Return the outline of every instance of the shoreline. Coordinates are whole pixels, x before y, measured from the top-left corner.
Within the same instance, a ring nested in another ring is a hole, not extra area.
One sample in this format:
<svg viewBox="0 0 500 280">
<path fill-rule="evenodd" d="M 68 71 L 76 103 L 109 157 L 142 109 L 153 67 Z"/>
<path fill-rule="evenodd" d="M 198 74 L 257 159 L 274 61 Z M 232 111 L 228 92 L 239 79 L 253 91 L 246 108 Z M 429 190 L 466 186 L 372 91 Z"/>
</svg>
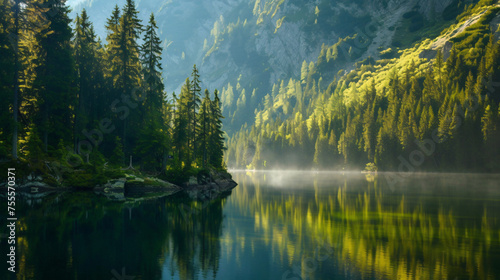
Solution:
<svg viewBox="0 0 500 280">
<path fill-rule="evenodd" d="M 207 170 L 203 177 L 193 175 L 185 178 L 189 180 L 181 184 L 173 184 L 160 175 L 148 175 L 136 170 L 125 170 L 118 168 L 113 169 L 89 168 L 82 167 L 78 169 L 64 168 L 57 162 L 45 162 L 46 169 L 40 170 L 29 165 L 18 162 L 18 164 L 12 164 L 18 171 L 15 189 L 17 193 L 30 196 L 45 196 L 53 193 L 68 192 L 93 192 L 115 201 L 125 201 L 129 199 L 160 197 L 170 196 L 182 192 L 194 199 L 213 199 L 224 193 L 231 192 L 237 185 L 230 174 L 221 170 Z M 6 180 L 0 183 L 0 193 L 7 193 L 9 188 Z M 54 165 L 60 168 L 55 170 Z"/>
</svg>

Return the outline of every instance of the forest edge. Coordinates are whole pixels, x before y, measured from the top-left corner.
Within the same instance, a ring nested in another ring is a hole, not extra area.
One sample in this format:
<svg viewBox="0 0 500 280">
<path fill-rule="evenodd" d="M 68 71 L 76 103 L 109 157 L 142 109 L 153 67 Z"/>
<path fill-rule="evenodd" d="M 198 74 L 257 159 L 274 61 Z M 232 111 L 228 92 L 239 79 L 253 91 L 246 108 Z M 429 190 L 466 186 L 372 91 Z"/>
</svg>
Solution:
<svg viewBox="0 0 500 280">
<path fill-rule="evenodd" d="M 84 165 L 79 168 L 71 168 L 58 162 L 43 162 L 44 168 L 33 168 L 30 163 L 19 161 L 1 162 L 0 167 L 15 167 L 18 172 L 16 180 L 16 190 L 24 195 L 43 196 L 56 192 L 73 191 L 93 192 L 115 201 L 124 201 L 128 199 L 149 198 L 165 197 L 184 191 L 191 199 L 206 200 L 212 200 L 226 193 L 230 193 L 237 185 L 230 174 L 224 170 L 208 169 L 192 169 L 188 171 L 177 170 L 177 175 L 172 182 L 167 181 L 165 173 L 159 175 L 147 174 L 134 169 L 108 168 L 97 169 L 91 165 Z M 0 190 L 2 194 L 7 191 L 7 181 L 0 183 Z M 171 173 L 169 178 L 173 178 Z"/>
</svg>

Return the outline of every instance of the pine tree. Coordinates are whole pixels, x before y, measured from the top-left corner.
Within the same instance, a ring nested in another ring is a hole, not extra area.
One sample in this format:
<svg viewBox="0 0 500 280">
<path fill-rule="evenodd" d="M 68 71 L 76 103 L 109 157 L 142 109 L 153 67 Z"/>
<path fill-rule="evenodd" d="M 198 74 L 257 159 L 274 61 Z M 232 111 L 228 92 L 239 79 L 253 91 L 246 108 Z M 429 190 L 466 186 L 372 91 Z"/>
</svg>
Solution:
<svg viewBox="0 0 500 280">
<path fill-rule="evenodd" d="M 189 136 L 192 147 L 192 160 L 195 160 L 197 156 L 198 143 L 197 142 L 197 136 L 199 129 L 199 124 L 197 118 L 197 114 L 201 103 L 200 96 L 201 89 L 200 84 L 200 78 L 198 70 L 194 64 L 191 79 L 190 97 L 189 106 L 190 116 L 189 118 L 190 122 L 189 126 L 190 126 Z"/>
<path fill-rule="evenodd" d="M 61 138 L 66 142 L 70 142 L 72 131 L 67 130 L 72 126 L 73 115 L 70 107 L 74 106 L 75 100 L 74 91 L 72 83 L 74 79 L 74 65 L 71 45 L 72 31 L 70 26 L 69 9 L 63 0 L 50 0 L 43 3 L 47 10 L 46 15 L 56 15 L 49 19 L 50 23 L 44 27 L 36 36 L 40 49 L 39 57 L 42 62 L 36 69 L 37 74 L 34 83 L 34 87 L 39 95 L 38 104 L 39 110 L 36 124 L 40 129 L 42 134 L 43 150 L 47 153 L 49 145 L 55 148 Z"/>
<path fill-rule="evenodd" d="M 217 90 L 215 90 L 214 95 L 214 99 L 211 103 L 211 128 L 209 142 L 209 164 L 216 168 L 223 168 L 223 164 L 224 138 L 224 133 L 222 129 L 222 121 L 223 117 L 221 111 L 221 107 L 219 98 Z"/>
<path fill-rule="evenodd" d="M 328 140 L 327 136 L 322 135 L 318 137 L 317 138 L 315 144 L 315 150 L 313 162 L 317 167 L 322 167 L 327 165 L 327 160 L 329 156 L 331 156 L 327 151 L 328 144 Z"/>
<path fill-rule="evenodd" d="M 157 30 L 156 21 L 152 13 L 143 39 L 144 43 L 141 49 L 141 60 L 144 80 L 143 85 L 143 92 L 145 100 L 144 105 L 144 113 L 142 123 L 142 127 L 135 151 L 143 163 L 142 167 L 146 169 L 158 170 L 166 166 L 165 160 L 168 155 L 168 128 L 163 109 L 165 101 L 164 86 L 161 75 L 162 66 L 161 65 L 161 55 L 162 53 L 161 42 L 157 34 Z"/>
<path fill-rule="evenodd" d="M 210 111 L 212 106 L 210 98 L 208 89 L 206 89 L 204 98 L 203 98 L 198 116 L 198 122 L 200 125 L 200 130 L 198 136 L 198 142 L 200 143 L 199 147 L 202 154 L 202 165 L 205 169 L 207 165 L 208 155 L 208 151 L 210 143 L 209 143 L 211 123 L 211 119 L 212 112 Z"/>
<path fill-rule="evenodd" d="M 425 75 L 422 94 L 422 98 L 424 105 L 430 105 L 433 98 L 433 96 L 436 90 L 436 83 L 434 79 L 433 71 L 431 67 L 429 67 L 425 74 Z"/>
<path fill-rule="evenodd" d="M 417 139 L 421 141 L 423 140 L 425 135 L 427 131 L 428 119 L 428 112 L 426 108 L 427 107 L 423 107 L 418 124 L 418 132 L 417 130 L 414 134 L 416 138 Z"/>
<path fill-rule="evenodd" d="M 374 154 L 375 136 L 375 125 L 374 110 L 370 107 L 372 106 L 368 106 L 365 112 L 363 119 L 363 130 L 364 152 L 367 152 L 369 162 L 374 160 Z"/>
<path fill-rule="evenodd" d="M 116 98 L 122 99 L 125 98 L 144 99 L 143 93 L 137 94 L 139 89 L 141 89 L 141 76 L 140 47 L 138 44 L 142 30 L 142 25 L 140 20 L 133 0 L 127 0 L 117 25 L 115 20 L 119 14 L 115 8 L 111 17 L 108 21 L 107 29 L 111 31 L 108 35 L 108 59 L 112 59 L 109 63 L 111 66 L 110 72 L 115 90 Z M 129 113 L 121 117 L 122 125 L 121 131 L 123 144 L 123 150 L 126 157 L 131 153 L 129 146 L 133 146 L 137 139 L 139 133 L 143 108 L 134 102 Z"/>
<path fill-rule="evenodd" d="M 308 65 L 306 61 L 304 60 L 301 67 L 301 82 L 302 84 L 306 84 L 306 82 L 308 74 Z"/>
<path fill-rule="evenodd" d="M 119 8 L 117 4 L 113 11 L 111 16 L 107 20 L 106 26 L 107 34 L 106 39 L 107 43 L 106 48 L 106 58 L 107 62 L 106 77 L 110 79 L 112 88 L 118 86 L 117 82 L 120 74 L 120 70 L 119 66 L 123 64 L 120 60 L 119 51 L 120 50 L 119 45 L 120 19 L 121 17 Z M 117 95 L 112 97 L 118 97 Z"/>
<path fill-rule="evenodd" d="M 99 119 L 97 114 L 100 103 L 105 100 L 100 100 L 100 95 L 103 90 L 102 84 L 103 78 L 98 50 L 99 47 L 93 27 L 84 8 L 84 10 L 76 18 L 76 24 L 75 35 L 73 41 L 74 54 L 77 71 L 77 80 L 78 92 L 75 110 L 74 133 L 75 150 L 76 150 L 78 141 L 84 137 L 81 133 L 86 128 L 90 129 L 87 124 L 93 125 Z"/>
<path fill-rule="evenodd" d="M 463 103 L 468 102 L 469 104 L 468 103 L 469 107 L 473 101 L 474 95 L 474 78 L 471 72 L 470 71 L 466 80 L 465 89 L 465 99 Z"/>
<path fill-rule="evenodd" d="M 138 12 L 135 7 L 135 4 L 133 0 L 127 0 L 126 4 L 123 10 L 123 14 L 120 20 L 120 44 L 123 67 L 123 87 L 127 92 L 132 90 L 134 86 L 138 86 L 138 83 L 140 75 L 140 68 L 139 53 L 140 47 L 137 42 L 140 38 L 142 27 L 141 21 L 138 17 Z"/>
<path fill-rule="evenodd" d="M 161 75 L 162 68 L 161 63 L 161 59 L 162 51 L 161 42 L 157 34 L 157 30 L 158 28 L 153 14 L 151 14 L 149 24 L 146 29 L 144 38 L 143 39 L 144 43 L 142 47 L 141 60 L 143 69 L 145 100 L 146 119 L 151 120 L 157 124 L 161 123 L 162 112 L 162 105 L 164 101 L 164 86 Z"/>
<path fill-rule="evenodd" d="M 491 137 L 491 136 L 496 130 L 496 126 L 494 114 L 493 110 L 492 110 L 490 105 L 487 105 L 483 116 L 481 119 L 482 128 L 481 129 L 483 136 L 484 141 L 488 141 Z"/>
<path fill-rule="evenodd" d="M 443 54 L 441 50 L 439 50 L 436 57 L 434 62 L 435 70 L 434 74 L 436 82 L 437 96 L 438 100 L 439 99 L 443 98 L 446 93 L 446 82 L 447 84 L 446 76 L 444 70 L 444 61 Z"/>
<path fill-rule="evenodd" d="M 189 134 L 190 113 L 189 109 L 190 95 L 190 81 L 188 77 L 185 83 L 181 89 L 181 93 L 178 99 L 174 95 L 174 99 L 176 99 L 176 107 L 174 121 L 173 141 L 173 145 L 177 153 L 177 161 L 180 166 L 184 163 L 184 168 L 189 169 L 191 166 L 192 152 L 191 150 Z"/>
</svg>

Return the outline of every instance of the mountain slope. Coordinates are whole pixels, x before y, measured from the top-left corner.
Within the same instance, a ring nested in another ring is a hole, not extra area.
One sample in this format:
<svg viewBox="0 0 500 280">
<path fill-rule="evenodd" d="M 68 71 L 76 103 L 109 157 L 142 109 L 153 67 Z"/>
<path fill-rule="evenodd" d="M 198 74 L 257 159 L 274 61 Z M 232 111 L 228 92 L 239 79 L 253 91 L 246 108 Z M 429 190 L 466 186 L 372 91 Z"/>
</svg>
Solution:
<svg viewBox="0 0 500 280">
<path fill-rule="evenodd" d="M 224 127 L 230 138 L 226 161 L 231 166 L 258 168 L 277 165 L 272 153 L 286 153 L 289 160 L 301 159 L 301 167 L 337 165 L 363 167 L 367 162 L 385 169 L 398 168 L 398 155 L 412 152 L 415 148 L 414 140 L 424 140 L 433 129 L 439 129 L 439 139 L 462 130 L 451 129 L 455 104 L 462 106 L 472 94 L 466 92 L 473 88 L 479 98 L 484 87 L 482 79 L 497 77 L 497 65 L 489 60 L 496 57 L 498 16 L 494 6 L 499 1 L 419 0 L 345 0 L 333 1 L 272 0 L 234 1 L 220 0 L 207 2 L 170 0 L 159 2 L 144 0 L 137 2 L 143 17 L 152 11 L 156 13 L 164 42 L 165 77 L 168 91 L 178 90 L 194 63 L 199 66 L 204 88 L 219 88 L 225 118 Z M 467 119 L 469 125 L 480 129 L 467 131 L 476 135 L 468 144 L 484 150 L 495 136 L 498 107 L 496 97 L 492 97 Z M 473 164 L 450 156 L 443 156 L 457 147 L 444 147 L 432 160 L 442 160 L 447 168 L 459 161 L 463 168 Z M 90 15 L 104 10 L 100 0 L 85 1 L 77 7 L 90 7 Z M 473 160 L 476 169 L 491 168 L 492 164 Z M 441 60 L 441 54 L 445 62 L 436 73 L 431 66 Z"/>
<path fill-rule="evenodd" d="M 370 168 L 389 170 L 412 171 L 419 169 L 448 171 L 453 170 L 495 171 L 498 167 L 500 115 L 498 87 L 500 79 L 500 69 L 498 61 L 500 50 L 499 37 L 500 4 L 490 1 L 482 1 L 475 6 L 469 7 L 449 28 L 445 28 L 440 36 L 425 39 L 412 47 L 393 52 L 389 58 L 377 60 L 372 58 L 357 62 L 354 70 L 340 73 L 335 81 L 327 82 L 333 76 L 321 66 L 327 60 L 320 56 L 317 62 L 303 67 L 301 78 L 278 81 L 255 112 L 255 123 L 246 125 L 229 140 L 226 161 L 229 166 L 248 168 L 281 168 L 288 167 L 309 168 L 314 166 L 323 169 L 362 168 L 370 162 Z M 328 50 L 337 50 L 338 45 Z"/>
<path fill-rule="evenodd" d="M 198 64 L 207 88 L 220 88 L 230 82 L 234 85 L 239 76 L 249 85 L 260 88 L 262 92 L 268 90 L 279 79 L 300 76 L 298 69 L 304 60 L 309 61 L 315 60 L 320 52 L 322 44 L 332 45 L 342 38 L 362 32 L 370 45 L 366 49 L 362 43 L 360 56 L 377 55 L 380 47 L 386 48 L 391 45 L 391 38 L 398 33 L 397 27 L 406 12 L 414 11 L 418 14 L 417 19 L 426 22 L 434 22 L 442 19 L 442 14 L 446 7 L 458 1 L 448 0 L 441 1 L 425 0 L 404 1 L 400 0 L 387 1 L 383 0 L 374 1 L 362 0 L 353 1 L 341 0 L 333 2 L 329 1 L 275 0 L 253 0 L 249 2 L 240 0 L 191 1 L 169 0 L 160 1 L 144 0 L 136 2 L 143 20 L 147 19 L 150 13 L 154 12 L 158 21 L 161 38 L 164 42 L 164 58 L 167 91 L 178 90 L 194 63 Z M 101 38 L 105 38 L 105 22 L 115 5 L 122 7 L 125 1 L 82 0 L 73 5 L 73 15 L 86 8 Z M 346 65 L 340 65 L 335 68 L 344 69 Z"/>
<path fill-rule="evenodd" d="M 300 79 L 302 63 L 318 62 L 318 70 L 331 81 L 341 68 L 348 71 L 354 68 L 355 62 L 371 57 L 378 58 L 381 51 L 390 49 L 394 52 L 399 48 L 408 47 L 422 39 L 423 34 L 438 35 L 441 30 L 453 23 L 453 19 L 462 8 L 457 1 L 439 1 L 417 0 L 410 1 L 256 1 L 251 15 L 232 23 L 226 23 L 225 28 L 221 28 L 221 24 L 216 24 L 211 36 L 201 70 L 207 85 L 211 87 L 223 88 L 222 97 L 226 118 L 226 128 L 229 133 L 238 129 L 245 123 L 251 124 L 256 103 L 260 103 L 272 89 L 273 85 L 289 78 Z M 249 107 L 238 111 L 238 99 L 253 100 Z M 457 6 L 456 11 L 448 11 L 451 6 Z M 328 63 L 318 61 L 319 54 L 321 59 L 326 59 Z M 455 15 L 449 20 L 449 13 Z M 245 96 L 241 95 L 245 88 Z"/>
</svg>

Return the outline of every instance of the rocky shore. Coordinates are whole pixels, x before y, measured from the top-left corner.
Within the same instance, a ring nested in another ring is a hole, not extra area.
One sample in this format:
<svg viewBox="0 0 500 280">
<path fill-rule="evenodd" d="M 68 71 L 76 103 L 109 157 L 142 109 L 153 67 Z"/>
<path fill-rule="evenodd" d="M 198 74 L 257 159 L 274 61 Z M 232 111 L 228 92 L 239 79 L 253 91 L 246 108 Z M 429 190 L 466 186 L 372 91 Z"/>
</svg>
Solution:
<svg viewBox="0 0 500 280">
<path fill-rule="evenodd" d="M 123 177 L 108 180 L 106 183 L 93 186 L 85 187 L 80 186 L 76 187 L 62 184 L 51 184 L 50 180 L 43 179 L 45 176 L 30 174 L 22 178 L 18 178 L 17 182 L 16 191 L 28 195 L 44 196 L 55 192 L 72 191 L 92 191 L 98 195 L 102 195 L 113 201 L 124 201 L 128 199 L 166 197 L 181 192 L 185 192 L 190 198 L 203 200 L 208 199 L 214 199 L 223 194 L 230 193 L 233 188 L 238 184 L 232 180 L 230 175 L 226 173 L 211 171 L 209 176 L 198 178 L 192 176 L 186 183 L 179 186 L 155 177 L 146 176 L 141 174 L 131 174 L 125 173 Z M 0 183 L 0 189 L 7 189 L 6 183 Z"/>
</svg>

